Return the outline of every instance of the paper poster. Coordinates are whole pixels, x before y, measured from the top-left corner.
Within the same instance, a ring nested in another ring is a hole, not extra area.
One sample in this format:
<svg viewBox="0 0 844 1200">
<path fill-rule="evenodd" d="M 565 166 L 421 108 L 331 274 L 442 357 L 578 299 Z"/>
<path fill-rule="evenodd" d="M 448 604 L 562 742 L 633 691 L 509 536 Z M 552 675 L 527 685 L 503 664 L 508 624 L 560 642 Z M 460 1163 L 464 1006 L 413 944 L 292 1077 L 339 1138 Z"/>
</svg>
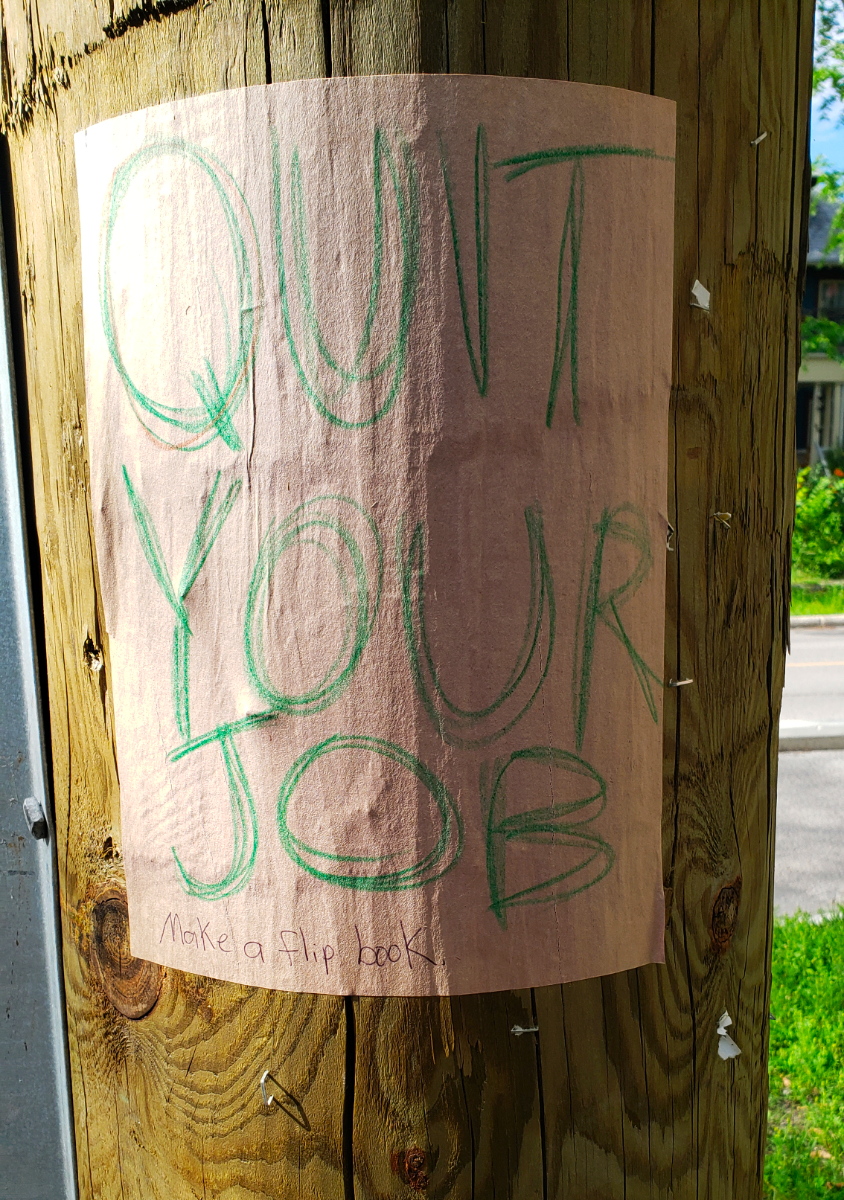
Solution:
<svg viewBox="0 0 844 1200">
<path fill-rule="evenodd" d="M 207 95 L 108 121 L 77 135 L 92 505 L 109 647 L 132 953 L 165 965 L 265 988 L 340 994 L 460 994 L 554 983 L 662 961 L 664 921 L 660 840 L 667 433 L 672 321 L 674 104 L 617 89 L 522 79 L 415 76 L 310 80 Z"/>
</svg>

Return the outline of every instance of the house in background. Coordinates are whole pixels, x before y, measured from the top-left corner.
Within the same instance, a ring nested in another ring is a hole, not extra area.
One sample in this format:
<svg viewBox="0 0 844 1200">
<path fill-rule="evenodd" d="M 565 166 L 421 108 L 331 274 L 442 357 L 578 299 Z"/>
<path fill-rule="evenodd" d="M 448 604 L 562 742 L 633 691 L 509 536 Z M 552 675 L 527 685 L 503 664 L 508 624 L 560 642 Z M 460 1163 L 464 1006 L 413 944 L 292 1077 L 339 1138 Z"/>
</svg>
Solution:
<svg viewBox="0 0 844 1200">
<path fill-rule="evenodd" d="M 796 425 L 797 460 L 800 467 L 818 462 L 820 449 L 844 446 L 844 365 L 821 353 L 812 353 L 804 356 L 798 375 Z M 825 250 L 836 205 L 819 200 L 816 210 L 810 217 L 806 280 L 803 304 L 803 314 L 824 317 L 844 324 L 844 266 L 836 250 L 829 253 Z"/>
</svg>

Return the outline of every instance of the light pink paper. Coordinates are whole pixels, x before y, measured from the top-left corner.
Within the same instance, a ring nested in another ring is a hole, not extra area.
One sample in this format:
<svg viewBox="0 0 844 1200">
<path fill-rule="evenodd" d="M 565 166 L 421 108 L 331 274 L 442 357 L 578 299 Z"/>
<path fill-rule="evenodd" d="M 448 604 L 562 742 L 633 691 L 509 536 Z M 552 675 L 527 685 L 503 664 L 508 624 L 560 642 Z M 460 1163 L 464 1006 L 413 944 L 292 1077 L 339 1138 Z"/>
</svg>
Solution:
<svg viewBox="0 0 844 1200">
<path fill-rule="evenodd" d="M 410 995 L 483 992 L 606 974 L 664 958 L 660 836 L 667 425 L 671 354 L 674 104 L 610 88 L 518 79 L 423 76 L 301 81 L 184 100 L 101 124 L 78 135 L 88 414 L 96 543 L 108 628 L 132 951 L 144 959 L 233 981 L 295 991 Z"/>
</svg>

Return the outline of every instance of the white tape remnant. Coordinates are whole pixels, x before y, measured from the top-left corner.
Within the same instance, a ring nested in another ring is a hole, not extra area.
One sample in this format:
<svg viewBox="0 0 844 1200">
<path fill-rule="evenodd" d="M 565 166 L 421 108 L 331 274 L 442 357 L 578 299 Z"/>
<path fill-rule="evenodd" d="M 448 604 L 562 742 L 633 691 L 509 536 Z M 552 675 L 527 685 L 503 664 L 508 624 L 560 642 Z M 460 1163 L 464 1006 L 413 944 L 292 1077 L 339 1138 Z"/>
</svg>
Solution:
<svg viewBox="0 0 844 1200">
<path fill-rule="evenodd" d="M 700 281 L 696 279 L 691 289 L 692 298 L 691 303 L 692 307 L 697 307 L 705 311 L 710 311 L 710 293 L 703 285 Z"/>
<path fill-rule="evenodd" d="M 741 1054 L 741 1050 L 727 1032 L 727 1028 L 733 1023 L 729 1013 L 725 1010 L 719 1020 L 717 1025 L 718 1045 L 718 1053 L 720 1058 L 724 1060 L 728 1060 L 736 1057 Z"/>
</svg>

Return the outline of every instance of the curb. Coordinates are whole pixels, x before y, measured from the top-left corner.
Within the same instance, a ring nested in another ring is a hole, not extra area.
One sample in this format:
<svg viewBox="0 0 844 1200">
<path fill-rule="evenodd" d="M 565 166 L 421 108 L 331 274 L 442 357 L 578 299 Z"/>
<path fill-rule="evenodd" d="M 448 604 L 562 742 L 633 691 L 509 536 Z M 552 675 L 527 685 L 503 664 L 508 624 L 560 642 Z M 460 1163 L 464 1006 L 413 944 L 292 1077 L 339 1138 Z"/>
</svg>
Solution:
<svg viewBox="0 0 844 1200">
<path fill-rule="evenodd" d="M 844 749 L 844 722 L 810 722 L 794 720 L 782 721 L 780 726 L 779 751 L 795 751 Z"/>
<path fill-rule="evenodd" d="M 794 737 L 780 738 L 779 745 L 780 752 L 804 751 L 837 750 L 844 749 L 844 735 L 829 737 L 808 737 L 802 738 Z"/>
<path fill-rule="evenodd" d="M 817 615 L 794 616 L 790 617 L 790 628 L 800 628 L 830 626 L 844 626 L 844 614 L 819 614 Z"/>
</svg>

